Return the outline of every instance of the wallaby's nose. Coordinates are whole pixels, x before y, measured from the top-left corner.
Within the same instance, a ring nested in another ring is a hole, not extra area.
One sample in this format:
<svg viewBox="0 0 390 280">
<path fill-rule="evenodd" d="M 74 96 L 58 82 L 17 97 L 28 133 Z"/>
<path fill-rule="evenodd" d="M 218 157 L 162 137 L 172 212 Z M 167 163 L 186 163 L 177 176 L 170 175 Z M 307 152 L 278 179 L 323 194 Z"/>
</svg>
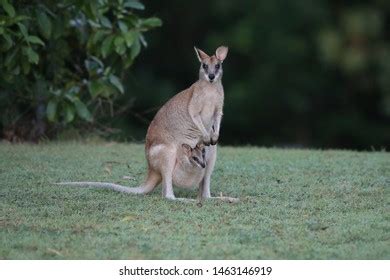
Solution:
<svg viewBox="0 0 390 280">
<path fill-rule="evenodd" d="M 209 74 L 208 76 L 211 81 L 214 80 L 215 76 L 214 74 Z"/>
</svg>

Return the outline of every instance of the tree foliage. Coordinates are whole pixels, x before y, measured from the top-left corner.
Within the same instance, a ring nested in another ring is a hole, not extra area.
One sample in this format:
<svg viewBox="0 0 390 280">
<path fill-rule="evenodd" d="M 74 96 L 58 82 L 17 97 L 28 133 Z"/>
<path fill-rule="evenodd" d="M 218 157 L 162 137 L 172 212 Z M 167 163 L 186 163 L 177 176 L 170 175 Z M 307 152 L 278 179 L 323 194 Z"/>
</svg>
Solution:
<svg viewBox="0 0 390 280">
<path fill-rule="evenodd" d="M 160 104 L 175 93 L 189 86 L 197 77 L 197 61 L 192 50 L 194 44 L 209 53 L 213 53 L 218 45 L 225 44 L 229 46 L 229 53 L 224 65 L 225 105 L 221 141 L 226 144 L 241 144 L 331 147 L 365 148 L 390 146 L 390 2 L 385 0 L 364 1 L 308 0 L 244 0 L 239 2 L 220 0 L 210 1 L 205 9 L 196 1 L 166 0 L 168 1 L 151 3 L 151 8 L 158 11 L 164 22 L 164 28 L 153 36 L 150 51 L 143 59 L 144 63 L 136 69 L 139 92 L 137 105 L 139 113 L 151 106 Z M 158 75 L 151 76 L 145 68 L 156 60 L 160 61 L 153 69 Z"/>
<path fill-rule="evenodd" d="M 102 104 L 112 104 L 113 100 L 125 91 L 122 81 L 125 71 L 130 68 L 143 47 L 148 46 L 143 33 L 161 25 L 161 20 L 155 17 L 144 18 L 137 15 L 145 6 L 137 0 L 106 0 L 18 1 L 0 0 L 0 7 L 0 95 L 0 107 L 3 130 L 6 137 L 11 139 L 18 135 L 25 138 L 35 139 L 47 133 L 48 127 L 62 127 L 77 121 L 92 122 L 102 111 Z"/>
</svg>

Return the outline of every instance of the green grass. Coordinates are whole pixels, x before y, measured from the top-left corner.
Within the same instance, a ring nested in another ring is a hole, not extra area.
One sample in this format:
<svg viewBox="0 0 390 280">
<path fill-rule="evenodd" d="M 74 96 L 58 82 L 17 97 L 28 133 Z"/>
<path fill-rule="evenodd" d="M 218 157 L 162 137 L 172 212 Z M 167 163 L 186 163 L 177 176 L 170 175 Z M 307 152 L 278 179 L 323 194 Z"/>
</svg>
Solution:
<svg viewBox="0 0 390 280">
<path fill-rule="evenodd" d="M 215 201 L 207 201 L 201 208 L 195 205 L 169 201 L 161 198 L 161 187 L 157 188 L 151 195 L 142 197 L 118 193 L 108 190 L 86 189 L 53 185 L 52 182 L 68 180 L 91 180 L 115 182 L 135 186 L 143 180 L 146 166 L 143 146 L 134 144 L 107 144 L 55 143 L 36 145 L 13 145 L 2 143 L 0 149 L 0 258 L 5 259 L 362 259 L 390 259 L 390 217 L 389 200 L 390 178 L 390 154 L 385 152 L 366 152 L 270 149 L 247 147 L 238 148 L 220 147 L 218 160 L 212 179 L 212 193 L 239 197 L 242 201 L 236 205 Z M 174 190 L 177 197 L 196 197 L 196 190 Z M 121 178 L 125 175 L 134 177 L 129 181 Z"/>
</svg>

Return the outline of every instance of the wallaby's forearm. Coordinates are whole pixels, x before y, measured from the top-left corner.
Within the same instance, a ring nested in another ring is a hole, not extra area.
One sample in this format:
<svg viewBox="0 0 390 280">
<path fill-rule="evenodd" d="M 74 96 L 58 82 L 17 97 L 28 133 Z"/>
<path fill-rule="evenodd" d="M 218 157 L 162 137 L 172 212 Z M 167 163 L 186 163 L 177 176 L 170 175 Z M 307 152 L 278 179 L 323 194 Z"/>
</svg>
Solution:
<svg viewBox="0 0 390 280">
<path fill-rule="evenodd" d="M 220 126 L 222 118 L 223 115 L 222 110 L 217 110 L 215 116 L 214 122 L 212 127 L 214 128 L 214 131 L 218 136 L 220 131 Z"/>
<path fill-rule="evenodd" d="M 195 115 L 191 114 L 190 115 L 195 125 L 199 130 L 204 138 L 209 138 L 210 136 L 209 131 L 208 133 L 202 121 L 200 114 Z"/>
</svg>

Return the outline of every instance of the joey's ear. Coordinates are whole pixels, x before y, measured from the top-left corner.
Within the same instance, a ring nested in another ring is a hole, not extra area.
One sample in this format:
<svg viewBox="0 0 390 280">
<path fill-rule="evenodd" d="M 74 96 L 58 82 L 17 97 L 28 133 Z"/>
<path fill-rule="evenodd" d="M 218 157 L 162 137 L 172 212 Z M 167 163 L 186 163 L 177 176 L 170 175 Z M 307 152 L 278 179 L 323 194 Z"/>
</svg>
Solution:
<svg viewBox="0 0 390 280">
<path fill-rule="evenodd" d="M 182 146 L 184 150 L 187 155 L 190 155 L 192 151 L 192 148 L 187 144 L 182 144 Z"/>
<path fill-rule="evenodd" d="M 201 62 L 205 59 L 210 57 L 206 54 L 206 53 L 194 46 L 195 51 L 199 61 Z"/>
<path fill-rule="evenodd" d="M 226 58 L 228 51 L 228 47 L 225 46 L 221 46 L 217 48 L 216 52 L 216 56 L 218 60 L 222 61 Z"/>
</svg>

